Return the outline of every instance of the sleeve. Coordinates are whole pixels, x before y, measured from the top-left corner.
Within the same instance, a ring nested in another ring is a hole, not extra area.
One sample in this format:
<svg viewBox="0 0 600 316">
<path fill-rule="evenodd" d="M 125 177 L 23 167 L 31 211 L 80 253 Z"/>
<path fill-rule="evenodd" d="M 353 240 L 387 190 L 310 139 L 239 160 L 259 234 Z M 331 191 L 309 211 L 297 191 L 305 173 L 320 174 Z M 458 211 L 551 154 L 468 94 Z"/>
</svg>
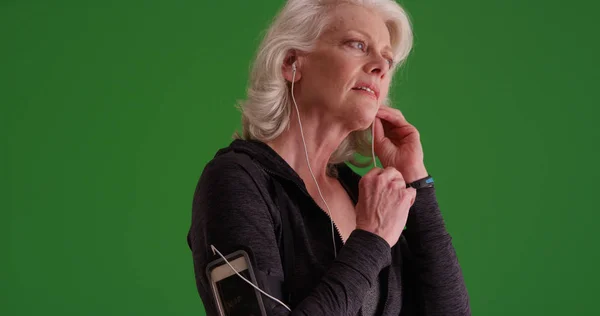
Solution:
<svg viewBox="0 0 600 316">
<path fill-rule="evenodd" d="M 406 229 L 403 233 L 412 254 L 411 258 L 413 270 L 417 273 L 414 277 L 416 290 L 416 305 L 419 310 L 419 315 L 434 315 L 455 316 L 471 315 L 468 295 L 459 263 L 449 234 L 446 229 L 435 194 L 435 188 L 417 189 L 417 197 L 409 213 Z"/>
<path fill-rule="evenodd" d="M 216 308 L 205 271 L 207 264 L 214 258 L 209 245 L 214 245 L 224 254 L 240 249 L 249 249 L 253 255 L 255 270 L 266 271 L 283 271 L 274 222 L 269 212 L 268 205 L 250 174 L 240 165 L 231 161 L 222 161 L 218 162 L 212 161 L 205 169 L 195 191 L 192 210 L 192 223 L 188 238 L 188 242 L 192 251 L 197 288 L 203 302 L 207 315 L 217 315 Z M 391 262 L 390 247 L 384 239 L 372 233 L 355 229 L 319 283 L 306 298 L 293 308 L 291 313 L 281 305 L 273 304 L 269 298 L 263 296 L 268 315 L 356 315 L 361 306 L 362 298 L 381 270 Z"/>
</svg>

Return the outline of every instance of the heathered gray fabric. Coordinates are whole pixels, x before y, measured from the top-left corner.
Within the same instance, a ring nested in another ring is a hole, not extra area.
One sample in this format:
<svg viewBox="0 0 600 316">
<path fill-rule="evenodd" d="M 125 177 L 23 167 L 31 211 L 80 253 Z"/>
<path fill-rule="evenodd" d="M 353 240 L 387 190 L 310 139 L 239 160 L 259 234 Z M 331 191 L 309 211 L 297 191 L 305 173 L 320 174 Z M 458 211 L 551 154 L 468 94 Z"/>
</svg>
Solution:
<svg viewBox="0 0 600 316">
<path fill-rule="evenodd" d="M 336 235 L 337 255 L 334 259 L 329 218 L 308 194 L 302 180 L 286 162 L 266 144 L 256 141 L 234 140 L 229 146 L 220 150 L 204 169 L 194 193 L 191 226 L 186 239 L 192 252 L 197 288 L 208 315 L 217 315 L 205 270 L 208 263 L 217 258 L 210 249 L 211 243 L 225 254 L 241 249 L 249 251 L 260 287 L 292 306 L 292 313 L 264 296 L 263 298 L 268 315 L 359 315 L 368 292 L 376 283 L 377 276 L 381 275 L 387 286 L 382 293 L 383 310 L 380 315 L 471 315 L 469 301 L 461 270 L 449 235 L 445 228 L 433 188 L 418 190 L 415 202 L 409 213 L 407 228 L 396 245 L 391 248 L 381 237 L 363 230 L 354 230 L 344 245 Z M 279 184 L 283 187 L 285 206 L 291 219 L 294 244 L 293 274 L 285 283 L 294 285 L 292 300 L 285 300 L 282 222 L 274 186 Z M 344 164 L 336 165 L 340 181 L 356 205 L 358 197 L 358 183 L 360 177 Z"/>
<path fill-rule="evenodd" d="M 380 297 L 381 295 L 381 286 L 383 286 L 383 283 L 379 281 L 379 277 L 375 279 L 375 282 L 366 293 L 363 303 L 361 311 L 362 311 L 362 316 L 376 316 L 380 314 L 383 307 L 384 300 Z"/>
</svg>

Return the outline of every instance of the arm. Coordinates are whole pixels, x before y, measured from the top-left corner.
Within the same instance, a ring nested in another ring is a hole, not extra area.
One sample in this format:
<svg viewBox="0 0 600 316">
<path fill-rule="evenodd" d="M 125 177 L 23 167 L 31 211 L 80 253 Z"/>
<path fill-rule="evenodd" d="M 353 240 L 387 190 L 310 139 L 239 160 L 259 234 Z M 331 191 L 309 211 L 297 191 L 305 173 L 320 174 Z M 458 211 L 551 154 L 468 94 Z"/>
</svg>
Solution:
<svg viewBox="0 0 600 316">
<path fill-rule="evenodd" d="M 454 249 L 451 242 L 451 237 L 445 227 L 435 194 L 435 188 L 424 188 L 417 190 L 417 197 L 409 213 L 407 224 L 407 228 L 404 233 L 409 248 L 413 254 L 413 261 L 411 265 L 416 270 L 416 304 L 420 315 L 442 315 L 446 316 L 461 315 L 471 315 L 468 295 L 459 263 Z"/>
<path fill-rule="evenodd" d="M 216 315 L 216 310 L 205 273 L 206 264 L 215 258 L 210 249 L 211 243 L 224 254 L 232 252 L 242 247 L 250 249 L 254 257 L 255 269 L 267 273 L 283 275 L 274 221 L 270 214 L 268 205 L 250 174 L 240 165 L 234 161 L 220 159 L 212 162 L 206 167 L 194 195 L 192 222 L 189 241 L 193 254 L 195 272 L 198 291 L 204 303 L 207 315 Z M 390 248 L 386 241 L 377 235 L 356 229 L 352 234 L 316 288 L 290 312 L 263 296 L 268 315 L 355 315 L 361 306 L 362 298 L 382 268 L 391 262 Z"/>
</svg>

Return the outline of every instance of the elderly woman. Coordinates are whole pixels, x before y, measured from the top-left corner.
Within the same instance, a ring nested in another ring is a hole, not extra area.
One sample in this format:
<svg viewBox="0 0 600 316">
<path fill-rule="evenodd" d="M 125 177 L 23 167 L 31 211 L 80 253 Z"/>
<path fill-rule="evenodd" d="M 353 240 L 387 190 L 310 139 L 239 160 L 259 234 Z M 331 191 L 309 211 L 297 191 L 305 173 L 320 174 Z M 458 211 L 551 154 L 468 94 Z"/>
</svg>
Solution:
<svg viewBox="0 0 600 316">
<path fill-rule="evenodd" d="M 393 0 L 288 0 L 270 28 L 259 49 L 251 76 L 247 100 L 240 105 L 243 115 L 243 134 L 217 153 L 204 169 L 194 195 L 192 219 L 188 240 L 193 256 L 197 287 L 208 315 L 217 315 L 216 303 L 206 272 L 208 263 L 218 258 L 211 248 L 213 244 L 223 255 L 242 249 L 250 253 L 257 286 L 281 302 L 262 296 L 266 315 L 470 315 L 469 301 L 460 267 L 438 206 L 432 180 L 425 168 L 419 134 L 405 119 L 399 110 L 389 107 L 387 96 L 393 73 L 407 57 L 412 45 L 412 31 L 405 11 Z M 374 167 L 361 178 L 346 163 L 360 164 L 355 158 L 355 153 L 379 158 L 383 168 Z"/>
</svg>

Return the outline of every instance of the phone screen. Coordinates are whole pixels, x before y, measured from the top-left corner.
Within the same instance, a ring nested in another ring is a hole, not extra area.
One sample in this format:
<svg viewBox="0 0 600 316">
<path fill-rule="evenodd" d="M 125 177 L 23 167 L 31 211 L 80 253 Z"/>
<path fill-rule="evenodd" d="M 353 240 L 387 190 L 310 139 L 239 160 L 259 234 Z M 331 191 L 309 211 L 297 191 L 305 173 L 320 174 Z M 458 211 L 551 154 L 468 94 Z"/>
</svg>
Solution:
<svg viewBox="0 0 600 316">
<path fill-rule="evenodd" d="M 261 314 L 256 294 L 254 288 L 247 283 L 237 275 L 234 274 L 215 283 L 221 300 L 225 315 L 230 316 L 239 316 L 246 315 L 260 316 Z M 241 275 L 250 280 L 250 275 L 247 269 L 239 272 Z"/>
</svg>

